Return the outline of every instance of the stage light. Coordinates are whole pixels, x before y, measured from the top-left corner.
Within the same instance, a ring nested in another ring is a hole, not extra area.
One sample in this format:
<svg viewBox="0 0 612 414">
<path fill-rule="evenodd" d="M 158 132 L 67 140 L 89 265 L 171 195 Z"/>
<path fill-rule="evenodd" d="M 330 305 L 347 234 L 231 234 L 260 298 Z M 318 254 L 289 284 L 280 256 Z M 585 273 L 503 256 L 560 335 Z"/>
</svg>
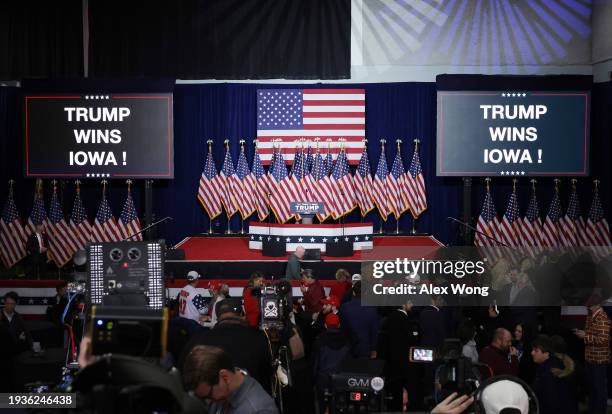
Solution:
<svg viewBox="0 0 612 414">
<path fill-rule="evenodd" d="M 103 321 L 101 320 L 97 320 L 97 324 L 98 326 L 102 326 L 103 325 Z"/>
</svg>

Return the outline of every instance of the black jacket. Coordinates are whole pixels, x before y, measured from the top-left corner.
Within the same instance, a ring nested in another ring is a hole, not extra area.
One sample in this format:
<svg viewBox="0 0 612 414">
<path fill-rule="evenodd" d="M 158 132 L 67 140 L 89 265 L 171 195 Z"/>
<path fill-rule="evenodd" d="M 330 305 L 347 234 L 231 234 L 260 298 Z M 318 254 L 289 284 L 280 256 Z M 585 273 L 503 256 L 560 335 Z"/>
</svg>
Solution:
<svg viewBox="0 0 612 414">
<path fill-rule="evenodd" d="M 32 348 L 32 339 L 29 332 L 26 328 L 25 324 L 21 316 L 18 312 L 14 312 L 13 316 L 10 322 L 1 309 L 0 312 L 0 346 L 2 357 L 10 357 Z"/>
<path fill-rule="evenodd" d="M 187 344 L 179 360 L 178 368 L 182 370 L 186 355 L 197 345 L 208 345 L 220 347 L 227 352 L 232 359 L 235 366 L 245 370 L 262 385 L 268 393 L 271 389 L 272 363 L 270 347 L 264 334 L 260 331 L 248 325 L 243 321 L 234 319 L 220 321 L 210 330 L 195 335 Z"/>
<path fill-rule="evenodd" d="M 420 312 L 419 318 L 420 324 L 420 345 L 427 347 L 439 348 L 443 343 L 446 336 L 444 316 L 442 311 L 432 306 L 425 306 Z"/>
<path fill-rule="evenodd" d="M 334 328 L 330 328 L 320 334 L 316 339 L 313 348 L 313 373 L 316 384 L 320 391 L 331 387 L 330 374 L 337 372 L 343 361 L 350 357 L 350 341 L 340 329 Z"/>
<path fill-rule="evenodd" d="M 379 336 L 377 354 L 378 358 L 386 361 L 385 368 L 385 376 L 390 380 L 407 380 L 410 375 L 410 371 L 409 356 L 410 348 L 419 345 L 419 321 L 412 312 L 408 313 L 399 310 L 395 310 L 389 314 L 382 324 L 382 328 Z"/>
<path fill-rule="evenodd" d="M 556 354 L 550 356 L 548 360 L 538 366 L 533 384 L 533 389 L 537 397 L 541 414 L 574 414 L 578 412 L 577 400 L 575 394 L 576 384 L 573 383 L 574 379 L 574 362 L 570 357 L 564 354 Z"/>
</svg>

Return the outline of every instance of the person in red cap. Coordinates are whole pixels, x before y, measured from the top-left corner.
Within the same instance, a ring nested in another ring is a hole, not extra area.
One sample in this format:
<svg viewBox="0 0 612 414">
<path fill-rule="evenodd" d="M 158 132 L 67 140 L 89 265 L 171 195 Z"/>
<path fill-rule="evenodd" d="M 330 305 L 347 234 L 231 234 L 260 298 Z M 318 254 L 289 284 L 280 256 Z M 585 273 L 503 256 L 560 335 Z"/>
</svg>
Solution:
<svg viewBox="0 0 612 414">
<path fill-rule="evenodd" d="M 212 298 L 212 311 L 211 315 L 210 326 L 213 327 L 217 323 L 216 304 L 222 300 L 229 298 L 229 286 L 218 281 L 213 281 L 209 283 L 208 288 L 210 294 Z"/>
</svg>

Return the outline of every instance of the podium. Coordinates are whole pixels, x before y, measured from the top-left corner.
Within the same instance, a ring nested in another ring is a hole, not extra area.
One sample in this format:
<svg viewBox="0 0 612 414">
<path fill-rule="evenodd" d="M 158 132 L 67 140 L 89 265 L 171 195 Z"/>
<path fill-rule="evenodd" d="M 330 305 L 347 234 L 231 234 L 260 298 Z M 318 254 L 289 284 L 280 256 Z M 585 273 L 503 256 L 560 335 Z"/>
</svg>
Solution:
<svg viewBox="0 0 612 414">
<path fill-rule="evenodd" d="M 297 246 L 302 246 L 306 249 L 319 249 L 328 255 L 328 246 L 347 244 L 354 250 L 371 250 L 373 246 L 373 223 L 327 224 L 278 224 L 251 222 L 249 226 L 249 248 L 253 250 L 263 250 L 264 246 L 269 249 L 274 249 L 275 255 L 280 254 L 278 249 L 284 248 L 285 254 L 295 251 Z M 346 245 L 338 252 L 335 247 L 330 247 L 332 254 L 346 255 Z"/>
</svg>

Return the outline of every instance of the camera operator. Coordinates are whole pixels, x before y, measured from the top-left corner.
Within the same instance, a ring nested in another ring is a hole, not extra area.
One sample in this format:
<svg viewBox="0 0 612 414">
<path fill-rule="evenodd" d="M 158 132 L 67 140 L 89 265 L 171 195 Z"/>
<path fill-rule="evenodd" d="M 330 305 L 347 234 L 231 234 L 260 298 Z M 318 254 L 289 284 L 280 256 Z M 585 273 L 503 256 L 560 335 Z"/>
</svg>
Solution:
<svg viewBox="0 0 612 414">
<path fill-rule="evenodd" d="M 203 331 L 192 338 L 186 346 L 177 366 L 183 371 L 185 367 L 185 357 L 195 346 L 204 345 L 218 346 L 228 353 L 234 362 L 241 368 L 246 370 L 251 376 L 257 380 L 266 391 L 270 392 L 271 388 L 272 366 L 272 358 L 269 345 L 264 334 L 260 331 L 251 327 L 246 323 L 242 311 L 242 306 L 239 299 L 225 299 L 218 303 L 216 309 L 218 320 L 217 324 L 209 331 Z"/>
<path fill-rule="evenodd" d="M 185 361 L 185 368 L 183 372 L 183 378 L 186 388 L 193 391 L 195 395 L 200 398 L 211 402 L 208 413 L 213 414 L 247 414 L 251 413 L 266 414 L 277 414 L 278 410 L 272 398 L 263 389 L 257 381 L 235 366 L 231 357 L 220 348 L 212 346 L 196 346 L 188 354 Z"/>
</svg>

